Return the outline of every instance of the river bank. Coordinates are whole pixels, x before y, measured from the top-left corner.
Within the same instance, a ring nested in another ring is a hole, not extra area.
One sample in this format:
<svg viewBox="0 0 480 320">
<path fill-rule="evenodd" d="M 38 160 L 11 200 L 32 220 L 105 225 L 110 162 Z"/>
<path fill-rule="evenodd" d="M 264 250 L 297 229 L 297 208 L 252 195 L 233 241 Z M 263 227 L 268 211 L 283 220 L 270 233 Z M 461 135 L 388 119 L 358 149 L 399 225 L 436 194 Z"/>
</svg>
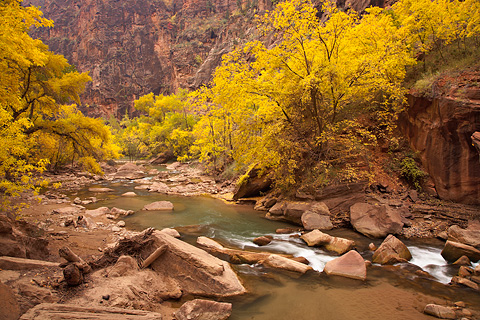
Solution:
<svg viewBox="0 0 480 320">
<path fill-rule="evenodd" d="M 189 226 L 186 222 L 179 223 L 170 216 L 180 219 L 184 216 L 190 216 L 201 207 L 216 205 L 213 199 L 197 202 L 192 195 L 206 194 L 221 194 L 223 198 L 229 198 L 234 190 L 232 186 L 201 175 L 199 170 L 175 164 L 167 172 L 131 169 L 113 171 L 102 178 L 81 174 L 85 179 L 75 175 L 71 176 L 72 187 L 66 187 L 43 196 L 40 203 L 22 211 L 22 219 L 41 228 L 37 231 L 48 241 L 49 256 L 36 255 L 37 259 L 59 262 L 64 261 L 58 254 L 58 249 L 67 246 L 86 261 L 91 263 L 98 260 L 123 240 L 135 237 L 149 222 L 136 220 L 146 216 L 161 216 L 163 221 L 159 226 L 181 224 L 177 229 L 183 241 L 195 245 L 197 236 L 213 237 L 224 246 L 258 252 L 262 251 L 271 252 L 275 246 L 278 253 L 285 253 L 287 247 L 302 241 L 289 235 L 275 235 L 274 229 L 289 228 L 297 229 L 302 227 L 263 219 L 264 212 L 234 211 L 230 220 L 203 221 Z M 267 264 L 248 264 L 238 264 L 233 267 L 248 293 L 235 297 L 224 296 L 216 299 L 234 304 L 231 319 L 253 319 L 290 318 L 295 315 L 303 319 L 315 319 L 319 312 L 329 315 L 328 319 L 356 319 L 363 313 L 367 319 L 383 319 L 387 317 L 395 319 L 426 319 L 431 318 L 423 314 L 423 308 L 430 303 L 448 305 L 457 311 L 458 316 L 474 319 L 478 315 L 479 307 L 475 300 L 479 293 L 460 285 L 445 285 L 431 280 L 417 269 L 402 265 L 386 266 L 373 265 L 368 267 L 366 282 L 329 276 L 312 270 L 301 276 L 290 271 L 282 271 Z M 189 293 L 185 287 L 179 291 L 172 287 L 165 287 L 161 290 L 150 284 L 160 271 L 148 275 L 150 285 L 126 282 L 137 289 L 130 292 L 130 297 L 121 292 L 122 286 L 105 282 L 105 274 L 110 274 L 117 262 L 113 261 L 99 268 L 92 274 L 85 274 L 84 282 L 74 287 L 66 285 L 61 269 L 38 272 L 35 268 L 30 271 L 1 270 L 0 274 L 1 280 L 12 288 L 14 296 L 19 298 L 19 314 L 36 304 L 43 302 L 79 303 L 90 306 L 102 306 L 149 310 L 161 313 L 164 319 L 173 319 L 172 314 L 185 302 L 199 296 L 204 297 L 210 294 Z M 223 229 L 216 224 L 227 224 L 232 221 L 242 224 L 239 217 L 254 214 L 253 224 L 246 224 L 244 229 L 254 229 L 263 221 L 270 226 L 258 228 L 259 233 L 272 233 L 273 243 L 264 247 L 255 246 L 247 236 L 235 241 L 226 241 L 232 237 L 230 233 L 222 238 Z M 150 202 L 154 199 L 165 201 L 170 198 L 176 208 L 173 213 L 150 213 L 139 210 L 141 204 Z M 346 233 L 336 230 L 326 232 L 339 237 L 347 237 L 356 240 L 358 251 L 368 260 L 372 253 L 368 253 L 369 240 L 351 231 Z M 325 255 L 322 248 L 310 248 L 300 243 L 312 255 Z M 309 301 L 303 304 L 301 309 L 287 307 L 291 301 Z M 114 203 L 125 204 L 118 210 L 112 210 Z M 130 198 L 126 192 L 134 192 L 138 195 Z M 466 307 L 455 306 L 462 299 Z M 321 296 L 325 301 L 319 305 L 316 301 Z M 377 247 L 381 244 L 380 240 L 372 240 Z M 193 258 L 199 253 L 191 248 Z M 190 212 L 183 213 L 182 204 Z M 365 302 L 365 295 L 370 296 L 369 300 Z M 127 279 L 128 274 L 118 278 Z"/>
</svg>

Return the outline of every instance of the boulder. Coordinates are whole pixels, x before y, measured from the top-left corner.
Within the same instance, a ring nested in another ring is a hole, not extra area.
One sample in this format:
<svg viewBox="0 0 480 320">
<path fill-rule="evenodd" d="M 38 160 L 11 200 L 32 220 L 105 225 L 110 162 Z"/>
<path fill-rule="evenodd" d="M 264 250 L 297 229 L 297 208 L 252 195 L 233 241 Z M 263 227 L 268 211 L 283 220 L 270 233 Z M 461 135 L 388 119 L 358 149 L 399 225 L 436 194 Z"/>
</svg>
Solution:
<svg viewBox="0 0 480 320">
<path fill-rule="evenodd" d="M 155 182 L 149 186 L 148 187 L 147 189 L 151 192 L 165 193 L 166 194 L 170 193 L 171 191 L 170 187 L 166 184 L 162 182 Z"/>
<path fill-rule="evenodd" d="M 454 262 L 453 261 L 453 265 L 468 266 L 472 265 L 470 259 L 466 256 L 464 255 L 462 256 Z"/>
<path fill-rule="evenodd" d="M 150 164 L 156 165 L 160 164 L 164 164 L 170 161 L 175 159 L 175 156 L 171 150 L 167 150 L 158 155 L 157 157 L 149 161 Z"/>
<path fill-rule="evenodd" d="M 302 214 L 301 218 L 301 222 L 303 226 L 306 230 L 312 230 L 316 229 L 323 230 L 330 230 L 334 227 L 330 219 L 330 212 L 327 206 L 322 202 L 316 202 L 306 211 Z"/>
<path fill-rule="evenodd" d="M 397 234 L 401 232 L 403 227 L 402 217 L 398 211 L 386 205 L 374 205 L 366 203 L 357 203 L 350 207 L 350 221 L 355 230 L 367 236 L 367 237 L 380 238 L 387 236 L 389 234 Z"/>
<path fill-rule="evenodd" d="M 227 319 L 231 315 L 232 309 L 232 304 L 200 299 L 194 299 L 196 300 L 189 301 L 183 304 L 175 313 L 175 320 L 223 320 Z"/>
<path fill-rule="evenodd" d="M 318 230 L 313 230 L 313 231 L 306 233 L 301 236 L 301 239 L 305 241 L 306 242 L 308 246 L 321 246 L 327 244 L 331 241 L 332 237 L 332 236 L 329 235 L 322 232 Z"/>
<path fill-rule="evenodd" d="M 157 248 L 163 245 L 168 249 L 149 266 L 155 271 L 167 277 L 174 278 L 184 293 L 188 293 L 196 295 L 219 297 L 233 296 L 245 293 L 246 291 L 235 273 L 229 264 L 209 254 L 205 251 L 159 231 L 155 231 L 152 235 L 154 240 L 152 247 L 146 248 L 145 253 L 151 254 Z"/>
<path fill-rule="evenodd" d="M 144 206 L 142 210 L 153 211 L 172 211 L 175 209 L 174 208 L 173 204 L 169 201 L 158 201 L 151 203 Z"/>
<path fill-rule="evenodd" d="M 324 233 L 318 230 L 314 230 L 310 232 L 302 235 L 301 238 L 306 242 L 308 246 L 324 246 L 328 250 L 334 252 L 338 254 L 343 254 L 351 250 L 355 245 L 354 241 L 338 237 L 334 237 Z"/>
<path fill-rule="evenodd" d="M 0 282 L 0 319 L 5 320 L 15 320 L 19 318 L 21 314 L 20 307 L 18 303 L 12 290 L 6 285 Z"/>
<path fill-rule="evenodd" d="M 476 283 L 466 278 L 460 277 L 458 276 L 454 276 L 451 281 L 451 283 L 459 284 L 470 288 L 477 291 L 479 290 L 479 285 Z"/>
<path fill-rule="evenodd" d="M 366 267 L 365 262 L 361 255 L 357 251 L 351 250 L 345 254 L 340 257 L 330 261 L 325 264 L 324 272 L 328 275 L 335 275 L 361 280 L 366 280 Z"/>
<path fill-rule="evenodd" d="M 480 250 L 480 230 L 476 229 L 463 229 L 457 225 L 452 225 L 448 230 L 448 239 L 457 242 L 472 246 Z"/>
<path fill-rule="evenodd" d="M 456 319 L 456 316 L 455 311 L 447 307 L 434 304 L 429 304 L 425 306 L 424 311 L 425 314 L 433 316 L 438 318 L 445 319 Z"/>
<path fill-rule="evenodd" d="M 161 232 L 171 236 L 175 238 L 180 238 L 181 236 L 179 232 L 175 229 L 171 228 L 165 228 L 161 230 Z"/>
<path fill-rule="evenodd" d="M 280 269 L 295 272 L 301 273 L 305 273 L 310 270 L 313 270 L 313 268 L 303 263 L 295 261 L 291 259 L 275 254 L 271 254 L 263 263 L 273 268 Z"/>
<path fill-rule="evenodd" d="M 76 264 L 72 263 L 70 264 L 69 264 L 63 269 L 63 273 L 65 281 L 66 281 L 69 286 L 76 286 L 82 283 L 83 281 L 83 274 L 82 272 Z"/>
<path fill-rule="evenodd" d="M 65 207 L 54 209 L 52 211 L 53 214 L 70 215 L 76 215 L 80 213 L 81 211 L 82 210 L 78 207 L 70 206 L 66 207 Z"/>
<path fill-rule="evenodd" d="M 102 207 L 92 210 L 87 210 L 86 209 L 85 214 L 90 216 L 92 217 L 96 217 L 108 214 L 110 213 L 110 209 L 107 207 Z"/>
<path fill-rule="evenodd" d="M 134 197 L 138 195 L 134 192 L 125 192 L 127 193 L 123 193 L 122 196 L 127 197 Z"/>
<path fill-rule="evenodd" d="M 261 236 L 254 239 L 253 240 L 254 243 L 260 246 L 263 246 L 269 244 L 273 239 L 273 237 L 271 236 Z"/>
<path fill-rule="evenodd" d="M 480 251 L 471 246 L 464 244 L 448 240 L 445 244 L 445 246 L 441 253 L 442 257 L 446 260 L 450 262 L 454 262 L 464 255 L 468 257 L 472 262 L 476 262 L 480 260 Z"/>
<path fill-rule="evenodd" d="M 132 162 L 128 162 L 120 166 L 117 170 L 117 172 L 128 172 L 141 171 L 142 169 L 143 168 L 139 166 Z"/>
<path fill-rule="evenodd" d="M 238 185 L 234 192 L 233 199 L 236 200 L 242 198 L 259 196 L 263 192 L 269 191 L 272 181 L 266 174 L 261 174 L 259 168 L 251 168 L 246 174 L 244 179 Z"/>
<path fill-rule="evenodd" d="M 87 319 L 110 320 L 162 320 L 162 314 L 148 311 L 105 307 L 86 307 L 75 304 L 63 304 L 41 303 L 26 312 L 19 320 L 40 320 L 47 319 L 51 320 L 74 319 Z"/>
<path fill-rule="evenodd" d="M 139 269 L 137 261 L 132 257 L 130 256 L 122 255 L 124 256 L 120 256 L 115 264 L 108 272 L 108 276 L 111 277 L 118 277 L 133 273 Z"/>
<path fill-rule="evenodd" d="M 382 243 L 373 255 L 372 260 L 374 263 L 387 264 L 392 264 L 406 261 L 411 260 L 412 256 L 410 252 L 403 242 L 402 242 L 393 235 L 389 235 Z"/>
<path fill-rule="evenodd" d="M 284 200 L 284 201 L 277 202 L 274 206 L 270 208 L 266 216 L 266 218 L 273 220 L 280 220 L 294 223 L 302 226 L 301 216 L 308 210 L 312 207 L 312 202 L 294 201 L 288 201 Z"/>
<path fill-rule="evenodd" d="M 121 209 L 114 207 L 110 209 L 110 214 L 114 215 L 116 219 L 120 217 L 121 216 L 128 216 L 134 214 L 134 211 L 132 210 L 127 210 Z"/>
</svg>

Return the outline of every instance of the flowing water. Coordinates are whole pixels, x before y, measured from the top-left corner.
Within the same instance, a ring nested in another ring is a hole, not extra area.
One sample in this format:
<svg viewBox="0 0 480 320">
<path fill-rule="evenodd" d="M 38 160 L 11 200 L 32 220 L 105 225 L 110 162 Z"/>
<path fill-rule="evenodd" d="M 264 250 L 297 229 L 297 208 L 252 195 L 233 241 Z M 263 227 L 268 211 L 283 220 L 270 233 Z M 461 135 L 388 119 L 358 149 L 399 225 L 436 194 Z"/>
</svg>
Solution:
<svg viewBox="0 0 480 320">
<path fill-rule="evenodd" d="M 114 193 L 103 195 L 97 195 L 101 200 L 87 207 L 91 209 L 103 206 L 134 210 L 135 214 L 125 218 L 127 229 L 142 230 L 148 227 L 162 228 L 173 227 L 180 231 L 185 241 L 194 244 L 196 237 L 201 235 L 213 238 L 228 247 L 245 249 L 260 250 L 251 240 L 262 235 L 271 235 L 275 238 L 269 245 L 261 247 L 262 251 L 286 253 L 307 258 L 316 272 L 301 276 L 294 276 L 266 270 L 259 266 L 241 265 L 234 266 L 250 292 L 249 294 L 232 300 L 234 307 L 231 319 L 417 319 L 431 319 L 420 312 L 427 303 L 462 300 L 469 302 L 472 309 L 480 310 L 480 296 L 468 290 L 455 290 L 441 283 L 448 283 L 457 270 L 448 265 L 441 255 L 442 242 L 433 239 L 429 240 L 405 241 L 413 256 L 411 263 L 432 274 L 434 281 L 419 277 L 408 268 L 400 268 L 373 266 L 368 269 L 366 282 L 327 276 L 321 273 L 326 263 L 336 257 L 319 248 L 309 248 L 294 234 L 280 235 L 274 233 L 277 228 L 293 227 L 289 224 L 263 219 L 265 213 L 253 210 L 252 206 L 227 204 L 220 200 L 209 197 L 188 197 L 154 194 L 141 190 L 133 190 L 137 184 L 132 182 L 116 181 L 101 185 L 115 189 Z M 372 254 L 368 249 L 368 244 L 373 241 L 351 230 L 332 230 L 329 234 L 354 240 L 358 251 L 368 260 Z M 154 212 L 141 210 L 145 204 L 166 199 L 174 203 L 174 212 Z M 138 197 L 122 197 L 121 193 L 135 191 Z M 81 198 L 91 196 L 86 189 L 77 193 Z M 382 240 L 375 240 L 374 242 L 378 247 Z"/>
</svg>

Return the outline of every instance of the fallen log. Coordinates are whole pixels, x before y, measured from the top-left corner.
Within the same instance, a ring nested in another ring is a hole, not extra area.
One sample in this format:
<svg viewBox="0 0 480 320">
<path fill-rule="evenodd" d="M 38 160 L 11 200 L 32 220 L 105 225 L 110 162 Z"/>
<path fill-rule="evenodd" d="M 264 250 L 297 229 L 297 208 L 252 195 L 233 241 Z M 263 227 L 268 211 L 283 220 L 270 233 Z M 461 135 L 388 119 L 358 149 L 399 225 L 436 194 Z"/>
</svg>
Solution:
<svg viewBox="0 0 480 320">
<path fill-rule="evenodd" d="M 92 270 L 89 264 L 87 263 L 81 258 L 77 255 L 68 247 L 63 247 L 59 249 L 59 256 L 63 258 L 69 262 L 76 263 L 77 267 L 79 267 L 83 273 L 88 273 Z"/>
<path fill-rule="evenodd" d="M 167 246 L 166 245 L 162 245 L 156 249 L 153 253 L 144 260 L 141 267 L 144 268 L 148 267 L 148 266 L 161 256 L 162 254 L 166 252 L 167 248 Z"/>
</svg>

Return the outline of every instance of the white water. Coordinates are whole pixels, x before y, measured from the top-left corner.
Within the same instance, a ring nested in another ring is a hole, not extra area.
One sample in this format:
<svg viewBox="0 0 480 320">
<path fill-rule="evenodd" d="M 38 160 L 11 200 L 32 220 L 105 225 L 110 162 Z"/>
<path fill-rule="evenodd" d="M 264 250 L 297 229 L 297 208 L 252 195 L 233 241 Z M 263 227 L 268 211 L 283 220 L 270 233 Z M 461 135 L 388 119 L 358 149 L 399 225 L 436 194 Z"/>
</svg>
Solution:
<svg viewBox="0 0 480 320">
<path fill-rule="evenodd" d="M 441 249 L 439 248 L 420 246 L 409 246 L 408 248 L 412 255 L 412 260 L 409 262 L 420 267 L 427 272 L 436 278 L 440 282 L 445 284 L 450 282 L 452 275 L 449 275 L 447 268 L 448 264 L 441 255 Z"/>
</svg>

